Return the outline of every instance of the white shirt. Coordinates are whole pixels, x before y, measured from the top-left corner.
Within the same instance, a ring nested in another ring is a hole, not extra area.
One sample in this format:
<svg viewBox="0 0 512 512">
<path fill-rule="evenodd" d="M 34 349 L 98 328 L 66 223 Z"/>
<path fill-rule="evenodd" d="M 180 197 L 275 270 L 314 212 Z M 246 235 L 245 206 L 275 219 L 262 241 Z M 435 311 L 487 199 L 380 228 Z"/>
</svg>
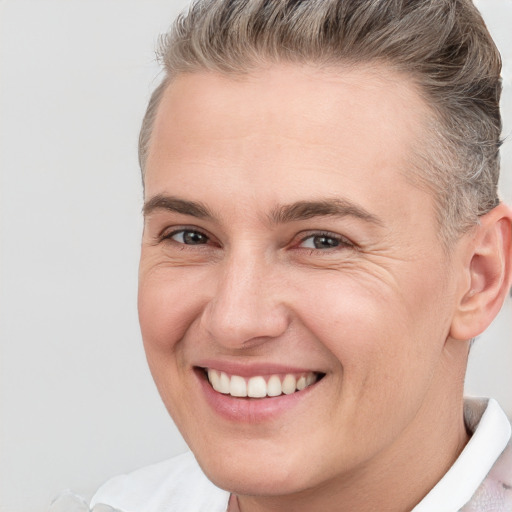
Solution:
<svg viewBox="0 0 512 512">
<path fill-rule="evenodd" d="M 191 453 L 189 452 L 164 462 L 146 467 L 129 474 L 116 477 L 102 486 L 93 498 L 91 507 L 100 503 L 107 504 L 123 512 L 227 512 L 229 493 L 214 486 L 205 476 Z M 451 468 L 438 483 L 411 512 L 458 512 L 473 496 L 511 439 L 511 427 L 508 419 L 496 401 L 492 399 L 486 401 L 469 399 L 465 403 L 465 418 L 468 428 L 474 432 L 468 443 Z"/>
</svg>

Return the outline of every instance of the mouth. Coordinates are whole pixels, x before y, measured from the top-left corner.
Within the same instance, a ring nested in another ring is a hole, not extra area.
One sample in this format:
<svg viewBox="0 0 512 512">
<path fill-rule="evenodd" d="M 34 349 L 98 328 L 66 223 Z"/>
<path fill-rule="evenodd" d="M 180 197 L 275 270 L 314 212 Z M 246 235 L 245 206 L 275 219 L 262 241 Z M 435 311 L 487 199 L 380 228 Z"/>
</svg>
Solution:
<svg viewBox="0 0 512 512">
<path fill-rule="evenodd" d="M 290 395 L 304 390 L 313 385 L 323 378 L 325 374 L 317 372 L 308 372 L 264 375 L 257 375 L 249 377 L 245 377 L 238 375 L 231 375 L 225 372 L 210 368 L 202 368 L 210 385 L 216 392 L 238 398 L 273 398 L 285 395 Z"/>
</svg>

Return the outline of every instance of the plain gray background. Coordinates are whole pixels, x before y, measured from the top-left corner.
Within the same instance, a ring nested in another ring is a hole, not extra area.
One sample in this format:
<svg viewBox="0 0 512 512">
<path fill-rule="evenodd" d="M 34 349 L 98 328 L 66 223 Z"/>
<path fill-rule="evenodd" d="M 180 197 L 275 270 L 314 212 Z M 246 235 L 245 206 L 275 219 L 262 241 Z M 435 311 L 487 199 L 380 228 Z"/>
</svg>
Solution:
<svg viewBox="0 0 512 512">
<path fill-rule="evenodd" d="M 153 51 L 159 33 L 164 32 L 186 0 L 0 0 L 0 405 L 0 512 L 44 512 L 52 497 L 67 487 L 87 497 L 108 477 L 170 456 L 187 449 L 161 403 L 145 364 L 136 313 L 136 286 L 142 198 L 136 152 L 139 124 L 150 92 L 159 79 Z M 468 393 L 495 396 L 512 416 L 512 306 L 510 298 L 499 318 L 472 350 L 467 386 Z M 505 58 L 505 96 L 503 102 L 506 135 L 512 133 L 512 0 L 482 0 L 478 2 Z M 512 141 L 504 144 L 502 194 L 512 202 Z"/>
</svg>

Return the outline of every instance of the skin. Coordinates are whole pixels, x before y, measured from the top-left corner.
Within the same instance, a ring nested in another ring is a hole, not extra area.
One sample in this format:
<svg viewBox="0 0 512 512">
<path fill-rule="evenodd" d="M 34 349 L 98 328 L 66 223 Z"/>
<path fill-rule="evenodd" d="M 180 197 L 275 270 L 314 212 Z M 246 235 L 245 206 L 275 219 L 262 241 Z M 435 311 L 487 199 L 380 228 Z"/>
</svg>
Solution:
<svg viewBox="0 0 512 512">
<path fill-rule="evenodd" d="M 387 69 L 356 68 L 321 71 L 305 66 L 275 65 L 237 80 L 210 72 L 179 75 L 167 89 L 157 115 L 147 163 L 145 183 L 146 212 L 140 267 L 139 315 L 148 362 L 163 401 L 208 477 L 217 485 L 236 494 L 242 512 L 270 510 L 405 511 L 416 505 L 444 474 L 467 442 L 462 412 L 463 381 L 471 332 L 467 318 L 475 318 L 474 294 L 488 288 L 487 275 L 495 275 L 484 256 L 472 268 L 476 247 L 487 239 L 477 231 L 461 238 L 447 254 L 439 238 L 432 196 L 406 179 L 415 145 L 422 142 L 423 122 L 430 113 L 411 82 Z M 236 423 L 218 415 L 206 401 L 195 368 L 206 359 L 243 365 L 283 363 L 326 374 L 296 405 L 265 421 Z M 282 205 L 316 200 L 345 202 L 344 216 L 313 213 L 310 218 L 274 218 Z M 154 201 L 156 196 L 200 203 L 210 215 L 170 202 Z M 485 328 L 494 312 L 479 317 L 479 328 Z M 510 231 L 502 221 L 499 232 L 506 241 Z M 330 243 L 316 245 L 323 234 Z"/>
</svg>

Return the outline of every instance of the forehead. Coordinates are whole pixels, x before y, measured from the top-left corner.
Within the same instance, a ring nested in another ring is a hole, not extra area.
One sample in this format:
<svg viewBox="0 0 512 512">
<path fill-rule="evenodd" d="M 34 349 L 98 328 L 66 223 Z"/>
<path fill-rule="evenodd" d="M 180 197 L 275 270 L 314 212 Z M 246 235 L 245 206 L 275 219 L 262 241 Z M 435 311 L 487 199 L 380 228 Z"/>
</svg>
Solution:
<svg viewBox="0 0 512 512">
<path fill-rule="evenodd" d="M 288 128 L 300 128 L 298 116 L 309 123 L 312 129 L 319 125 L 330 124 L 332 129 L 358 121 L 362 124 L 374 125 L 376 129 L 384 129 L 400 116 L 403 133 L 410 133 L 410 129 L 419 122 L 426 109 L 413 81 L 406 75 L 395 72 L 383 65 L 327 68 L 281 64 L 242 75 L 223 75 L 211 72 L 183 73 L 174 78 L 164 93 L 156 118 L 154 130 L 158 131 L 168 129 L 170 116 L 178 120 L 183 128 L 192 124 L 198 136 L 205 132 L 208 136 L 211 125 L 209 121 L 214 115 L 216 127 L 235 132 L 241 128 L 252 133 L 259 127 L 258 122 L 265 121 L 265 130 L 281 129 L 286 120 L 290 121 Z M 314 133 L 310 131 L 309 136 L 314 138 Z M 283 119 L 282 113 L 289 114 Z"/>
<path fill-rule="evenodd" d="M 391 196 L 405 192 L 391 185 L 399 179 L 405 183 L 403 176 L 410 172 L 414 147 L 423 139 L 424 125 L 428 111 L 412 80 L 381 66 L 326 69 L 294 65 L 277 65 L 242 76 L 226 76 L 207 72 L 183 74 L 175 78 L 165 92 L 157 113 L 146 168 L 146 196 L 161 193 L 172 193 L 176 188 L 185 194 L 196 194 L 199 183 L 225 190 L 235 180 L 254 196 L 262 193 L 260 204 L 266 200 L 281 202 L 304 199 L 303 195 L 308 193 L 322 195 L 347 192 L 366 205 L 389 202 Z"/>
</svg>

